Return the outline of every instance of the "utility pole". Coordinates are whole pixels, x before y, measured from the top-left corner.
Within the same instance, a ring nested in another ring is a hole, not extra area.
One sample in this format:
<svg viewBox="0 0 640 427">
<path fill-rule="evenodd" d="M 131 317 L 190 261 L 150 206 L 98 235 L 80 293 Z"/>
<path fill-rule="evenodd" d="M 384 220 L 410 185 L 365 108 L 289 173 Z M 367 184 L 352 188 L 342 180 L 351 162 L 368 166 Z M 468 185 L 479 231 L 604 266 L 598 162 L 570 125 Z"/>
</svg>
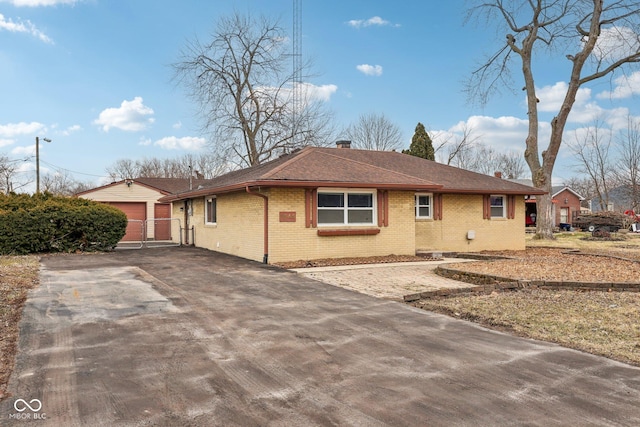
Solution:
<svg viewBox="0 0 640 427">
<path fill-rule="evenodd" d="M 40 137 L 36 136 L 36 194 L 40 194 L 40 182 L 39 151 L 39 138 Z M 43 141 L 50 143 L 52 141 L 51 140 L 47 138 L 43 138 Z"/>
</svg>

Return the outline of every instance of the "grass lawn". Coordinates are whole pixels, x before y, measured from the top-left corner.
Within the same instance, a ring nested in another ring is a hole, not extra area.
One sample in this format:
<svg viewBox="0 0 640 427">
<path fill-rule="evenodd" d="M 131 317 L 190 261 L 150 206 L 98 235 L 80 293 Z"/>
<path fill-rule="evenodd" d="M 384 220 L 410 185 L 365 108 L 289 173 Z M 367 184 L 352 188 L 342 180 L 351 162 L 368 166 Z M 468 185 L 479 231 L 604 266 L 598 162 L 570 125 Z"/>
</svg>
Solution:
<svg viewBox="0 0 640 427">
<path fill-rule="evenodd" d="M 38 258 L 34 256 L 22 256 L 18 257 L 6 256 L 0 256 L 0 387 L 0 400 L 3 399 L 9 377 L 13 368 L 18 336 L 18 323 L 22 313 L 22 309 L 29 290 L 38 284 L 38 277 L 39 265 Z"/>
<path fill-rule="evenodd" d="M 555 234 L 555 240 L 542 240 L 534 239 L 532 234 L 526 234 L 526 243 L 527 247 L 551 247 L 577 249 L 590 251 L 594 251 L 612 249 L 616 250 L 620 249 L 632 251 L 640 251 L 640 233 L 623 233 L 613 234 L 614 239 L 617 237 L 622 240 L 593 240 L 589 239 L 592 233 L 586 232 L 563 232 Z"/>
<path fill-rule="evenodd" d="M 615 292 L 530 289 L 516 292 L 494 293 L 490 295 L 468 295 L 418 301 L 412 304 L 421 308 L 476 322 L 488 327 L 505 331 L 525 337 L 553 342 L 569 347 L 640 366 L 640 292 Z M 553 241 L 534 240 L 531 235 L 527 236 L 527 246 L 531 248 L 553 247 L 558 248 L 578 249 L 583 253 L 605 254 L 640 261 L 640 234 L 620 234 L 625 240 L 601 241 L 587 240 L 591 233 L 559 233 Z M 598 275 L 615 282 L 616 275 L 621 276 L 629 271 L 621 272 L 615 266 L 621 261 L 603 257 L 584 257 L 544 259 L 533 250 L 528 252 L 531 258 L 526 264 L 537 267 L 530 274 L 544 275 L 563 270 L 557 267 L 562 264 L 573 272 L 581 271 L 585 281 L 594 281 Z M 490 270 L 499 268 L 497 263 L 487 265 Z M 587 264 L 581 267 L 579 263 L 585 258 Z M 640 277 L 634 278 L 634 282 L 640 282 Z M 455 268 L 464 268 L 464 263 Z M 511 267 L 505 261 L 506 269 Z"/>
<path fill-rule="evenodd" d="M 459 296 L 440 299 L 421 300 L 413 304 L 423 309 L 438 312 L 479 323 L 487 327 L 512 333 L 519 336 L 553 342 L 572 348 L 640 366 L 640 293 L 591 291 L 587 292 L 564 290 L 538 290 L 498 293 L 489 295 Z"/>
</svg>

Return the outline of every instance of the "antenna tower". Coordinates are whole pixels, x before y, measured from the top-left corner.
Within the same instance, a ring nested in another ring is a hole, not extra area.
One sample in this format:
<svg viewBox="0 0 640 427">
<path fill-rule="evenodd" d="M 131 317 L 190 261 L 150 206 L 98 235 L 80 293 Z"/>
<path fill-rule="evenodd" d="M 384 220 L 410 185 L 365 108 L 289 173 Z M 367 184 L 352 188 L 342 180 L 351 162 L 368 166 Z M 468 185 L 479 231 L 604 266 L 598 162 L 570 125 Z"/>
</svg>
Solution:
<svg viewBox="0 0 640 427">
<path fill-rule="evenodd" d="M 292 145 L 295 147 L 297 138 L 298 121 L 299 117 L 302 92 L 302 78 L 301 74 L 302 50 L 302 0 L 293 0 L 293 9 L 292 54 L 292 65 L 293 69 L 292 80 Z"/>
</svg>

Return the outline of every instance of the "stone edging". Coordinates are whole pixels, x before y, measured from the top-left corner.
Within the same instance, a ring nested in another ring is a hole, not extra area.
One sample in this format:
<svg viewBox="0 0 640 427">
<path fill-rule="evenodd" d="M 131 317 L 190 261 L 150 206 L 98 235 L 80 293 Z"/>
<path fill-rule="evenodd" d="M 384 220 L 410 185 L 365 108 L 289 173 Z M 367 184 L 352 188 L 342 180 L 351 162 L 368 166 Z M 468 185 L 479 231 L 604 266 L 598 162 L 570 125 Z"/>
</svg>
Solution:
<svg viewBox="0 0 640 427">
<path fill-rule="evenodd" d="M 469 283 L 476 283 L 481 282 L 481 284 L 463 288 L 448 288 L 412 294 L 404 296 L 404 301 L 409 302 L 421 299 L 438 298 L 443 298 L 467 294 L 489 294 L 493 292 L 515 291 L 525 289 L 539 289 L 560 290 L 607 291 L 623 291 L 640 292 L 640 282 L 625 283 L 615 282 L 583 282 L 561 281 L 527 280 L 518 280 L 492 275 L 469 272 L 440 266 L 435 269 L 437 275 Z"/>
</svg>

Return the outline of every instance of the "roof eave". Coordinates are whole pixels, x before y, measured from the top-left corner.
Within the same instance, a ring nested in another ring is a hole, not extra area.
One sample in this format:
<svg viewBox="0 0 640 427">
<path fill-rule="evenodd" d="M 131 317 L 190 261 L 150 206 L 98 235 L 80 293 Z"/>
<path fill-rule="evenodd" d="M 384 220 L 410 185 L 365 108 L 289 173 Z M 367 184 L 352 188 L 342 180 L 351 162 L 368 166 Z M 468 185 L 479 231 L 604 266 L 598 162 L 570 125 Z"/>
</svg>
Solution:
<svg viewBox="0 0 640 427">
<path fill-rule="evenodd" d="M 316 188 L 320 187 L 341 188 L 367 188 L 391 190 L 422 191 L 436 191 L 441 189 L 442 185 L 437 184 L 407 183 L 374 183 L 352 182 L 322 181 L 302 181 L 280 180 L 258 180 L 218 187 L 210 187 L 178 194 L 169 195 L 160 199 L 161 202 L 172 202 L 200 197 L 208 195 L 212 195 L 228 193 L 238 191 L 243 191 L 248 187 L 253 188 L 257 187 L 274 188 Z"/>
<path fill-rule="evenodd" d="M 494 194 L 499 195 L 503 194 L 508 195 L 542 195 L 547 193 L 544 190 L 532 189 L 532 191 L 526 190 L 519 190 L 491 189 L 459 189 L 443 188 L 439 191 L 447 193 L 464 194 Z"/>
</svg>

